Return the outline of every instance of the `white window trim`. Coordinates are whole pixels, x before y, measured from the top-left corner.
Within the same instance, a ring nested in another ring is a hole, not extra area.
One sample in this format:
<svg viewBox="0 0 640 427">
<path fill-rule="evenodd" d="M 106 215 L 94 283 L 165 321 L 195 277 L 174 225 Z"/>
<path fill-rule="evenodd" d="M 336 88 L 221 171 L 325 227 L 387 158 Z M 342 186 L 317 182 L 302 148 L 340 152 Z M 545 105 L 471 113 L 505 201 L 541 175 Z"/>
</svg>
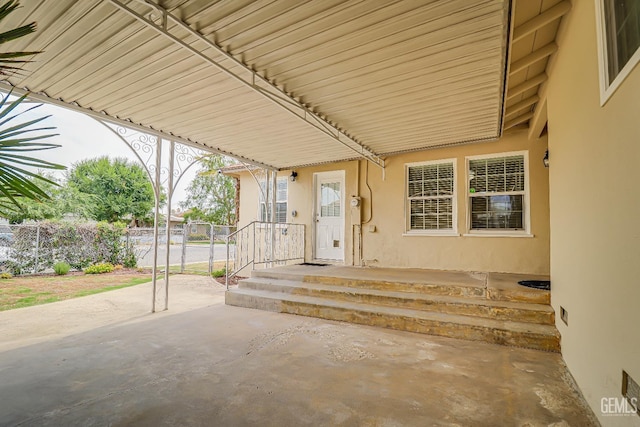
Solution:
<svg viewBox="0 0 640 427">
<path fill-rule="evenodd" d="M 530 205 L 530 185 L 529 162 L 528 150 L 519 151 L 495 153 L 472 156 L 465 157 L 465 204 L 466 210 L 465 231 L 462 235 L 465 237 L 535 237 L 531 234 Z M 500 230 L 496 229 L 486 230 L 477 230 L 471 229 L 471 212 L 469 180 L 469 161 L 473 160 L 514 156 L 523 155 L 524 159 L 525 186 L 524 189 L 524 215 L 523 219 L 525 224 L 524 230 Z"/>
<path fill-rule="evenodd" d="M 288 212 L 289 205 L 288 201 L 289 191 L 289 180 L 288 176 L 278 176 L 276 179 L 276 205 L 279 203 L 287 203 L 287 208 L 285 212 L 285 222 L 276 222 L 276 224 L 285 224 L 287 223 L 289 213 Z M 262 204 L 271 204 L 271 200 L 263 202 L 262 199 L 262 194 L 261 187 L 259 187 L 258 190 L 257 222 L 265 223 L 267 221 L 262 221 Z M 286 196 L 285 200 L 277 201 L 277 181 L 280 180 L 286 181 L 287 186 L 286 191 Z M 270 186 L 270 181 L 268 185 Z"/>
<path fill-rule="evenodd" d="M 607 43 L 606 37 L 607 37 L 604 7 L 604 0 L 595 0 L 596 18 L 597 45 L 598 51 L 599 72 L 600 90 L 600 106 L 604 106 L 609 99 L 640 61 L 640 48 L 638 48 L 634 54 L 625 65 L 610 85 L 608 84 L 609 78 L 608 74 Z"/>
<path fill-rule="evenodd" d="M 404 184 L 405 189 L 404 194 L 404 216 L 405 224 L 403 236 L 459 236 L 457 229 L 458 226 L 457 221 L 458 218 L 457 213 L 457 184 L 458 180 L 457 173 L 457 159 L 454 158 L 409 163 L 405 163 Z M 414 230 L 410 229 L 410 212 L 408 190 L 408 173 L 409 167 L 439 164 L 444 164 L 449 163 L 453 164 L 453 179 L 452 212 L 452 224 L 453 228 L 450 230 Z"/>
</svg>

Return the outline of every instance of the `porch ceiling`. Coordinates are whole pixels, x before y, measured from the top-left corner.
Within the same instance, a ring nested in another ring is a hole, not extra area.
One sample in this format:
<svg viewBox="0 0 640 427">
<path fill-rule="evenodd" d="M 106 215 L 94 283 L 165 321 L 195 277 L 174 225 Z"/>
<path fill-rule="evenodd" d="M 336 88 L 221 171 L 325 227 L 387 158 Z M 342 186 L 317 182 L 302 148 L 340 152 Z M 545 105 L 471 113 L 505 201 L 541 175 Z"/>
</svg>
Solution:
<svg viewBox="0 0 640 427">
<path fill-rule="evenodd" d="M 553 59 L 553 55 L 559 48 L 555 41 L 563 16 L 570 11 L 571 5 L 569 0 L 528 0 L 516 2 L 514 17 L 506 102 L 504 130 L 517 126 L 529 127 L 529 136 L 538 138 L 543 132 L 547 123 L 546 90 L 547 71 Z"/>
<path fill-rule="evenodd" d="M 111 0 L 26 0 L 11 23 L 37 21 L 39 32 L 6 47 L 13 50 L 42 50 L 25 73 L 8 78 L 11 85 L 168 133 L 208 147 L 281 169 L 366 156 L 370 158 L 447 144 L 494 139 L 501 134 L 509 0 L 374 1 L 342 0 L 305 1 L 235 0 L 155 0 L 178 20 L 168 19 L 165 34 L 138 19 Z M 138 0 L 121 0 L 122 6 L 158 24 L 162 11 Z M 257 90 L 245 81 L 252 71 L 267 83 Z M 284 93 L 267 88 L 270 82 Z M 226 73 L 211 62 L 227 67 Z"/>
</svg>

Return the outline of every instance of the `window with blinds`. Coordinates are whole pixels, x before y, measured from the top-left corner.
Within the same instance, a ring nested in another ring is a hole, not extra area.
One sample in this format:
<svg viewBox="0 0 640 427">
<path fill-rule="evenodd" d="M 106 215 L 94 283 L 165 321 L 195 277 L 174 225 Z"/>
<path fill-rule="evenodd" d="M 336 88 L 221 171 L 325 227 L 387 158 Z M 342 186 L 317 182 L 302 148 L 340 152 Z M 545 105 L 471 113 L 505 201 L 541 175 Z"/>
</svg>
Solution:
<svg viewBox="0 0 640 427">
<path fill-rule="evenodd" d="M 286 177 L 277 178 L 276 201 L 276 207 L 275 218 L 277 223 L 285 223 L 287 218 L 288 178 Z M 261 188 L 260 197 L 260 221 L 266 222 L 270 220 L 271 204 L 271 199 L 265 202 L 265 198 L 267 193 L 265 182 L 260 183 Z M 269 192 L 271 195 L 272 188 L 272 184 L 269 180 Z"/>
<path fill-rule="evenodd" d="M 453 231 L 455 227 L 454 199 L 455 195 L 455 168 L 453 159 L 444 161 L 407 165 L 407 231 L 420 231 L 424 232 L 444 230 Z"/>
<path fill-rule="evenodd" d="M 525 156 L 521 154 L 486 158 L 477 158 L 468 160 L 470 223 L 470 230 L 525 230 L 525 201 L 526 197 L 525 172 Z"/>
</svg>

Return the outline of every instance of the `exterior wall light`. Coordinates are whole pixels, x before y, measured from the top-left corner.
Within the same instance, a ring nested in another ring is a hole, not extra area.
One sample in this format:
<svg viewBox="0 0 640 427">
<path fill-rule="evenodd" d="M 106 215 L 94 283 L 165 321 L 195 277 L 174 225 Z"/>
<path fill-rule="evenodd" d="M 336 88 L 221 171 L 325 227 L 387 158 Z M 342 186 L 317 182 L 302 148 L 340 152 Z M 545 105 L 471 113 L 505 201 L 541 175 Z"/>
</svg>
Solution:
<svg viewBox="0 0 640 427">
<path fill-rule="evenodd" d="M 545 154 L 542 160 L 543 164 L 545 168 L 549 168 L 549 153 L 548 148 L 545 152 Z"/>
<path fill-rule="evenodd" d="M 289 177 L 289 178 L 291 182 L 295 182 L 297 178 L 298 174 L 296 171 L 292 171 Z"/>
</svg>

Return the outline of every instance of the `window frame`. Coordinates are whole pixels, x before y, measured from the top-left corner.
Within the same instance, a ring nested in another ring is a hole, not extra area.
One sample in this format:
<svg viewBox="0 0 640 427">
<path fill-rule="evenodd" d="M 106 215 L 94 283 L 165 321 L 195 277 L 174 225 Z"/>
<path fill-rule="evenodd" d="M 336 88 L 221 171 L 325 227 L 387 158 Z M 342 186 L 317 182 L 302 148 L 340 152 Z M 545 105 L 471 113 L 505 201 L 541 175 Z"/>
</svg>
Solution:
<svg viewBox="0 0 640 427">
<path fill-rule="evenodd" d="M 529 155 L 527 150 L 518 151 L 504 152 L 470 156 L 465 156 L 465 206 L 466 214 L 464 237 L 534 237 L 531 233 L 530 182 Z M 471 209 L 470 176 L 470 160 L 476 160 L 498 158 L 514 156 L 523 156 L 524 168 L 524 177 L 523 214 L 524 230 L 506 229 L 471 229 Z"/>
<path fill-rule="evenodd" d="M 459 236 L 458 229 L 458 205 L 457 201 L 458 193 L 457 158 L 446 158 L 448 159 L 431 160 L 418 162 L 406 163 L 404 169 L 404 211 L 405 223 L 403 236 Z M 452 228 L 439 230 L 417 230 L 411 229 L 411 211 L 409 193 L 409 167 L 443 164 L 452 164 L 453 168 L 453 182 L 452 207 Z"/>
<path fill-rule="evenodd" d="M 278 221 L 276 217 L 276 224 L 286 224 L 288 217 L 288 197 L 289 193 L 288 189 L 289 183 L 289 176 L 278 176 L 276 179 L 276 214 L 278 213 L 278 204 L 284 204 L 285 206 L 284 210 L 285 214 L 284 221 Z M 265 218 L 267 211 L 267 203 L 271 205 L 271 200 L 267 201 L 262 199 L 266 196 L 266 185 L 271 186 L 271 181 L 269 180 L 268 184 L 265 185 L 265 188 L 262 188 L 264 181 L 260 181 L 259 187 L 258 202 L 258 208 L 257 217 L 259 222 L 267 222 L 266 219 L 264 221 L 262 215 L 264 205 Z M 285 194 L 285 199 L 279 201 L 277 197 L 278 193 L 278 182 L 283 180 L 286 184 Z"/>
<path fill-rule="evenodd" d="M 607 45 L 607 39 L 608 33 L 606 27 L 605 0 L 594 0 L 596 12 L 596 26 L 600 89 L 600 106 L 604 106 L 606 103 L 621 85 L 635 67 L 640 61 L 640 47 L 637 48 L 635 52 L 609 85 Z"/>
</svg>

